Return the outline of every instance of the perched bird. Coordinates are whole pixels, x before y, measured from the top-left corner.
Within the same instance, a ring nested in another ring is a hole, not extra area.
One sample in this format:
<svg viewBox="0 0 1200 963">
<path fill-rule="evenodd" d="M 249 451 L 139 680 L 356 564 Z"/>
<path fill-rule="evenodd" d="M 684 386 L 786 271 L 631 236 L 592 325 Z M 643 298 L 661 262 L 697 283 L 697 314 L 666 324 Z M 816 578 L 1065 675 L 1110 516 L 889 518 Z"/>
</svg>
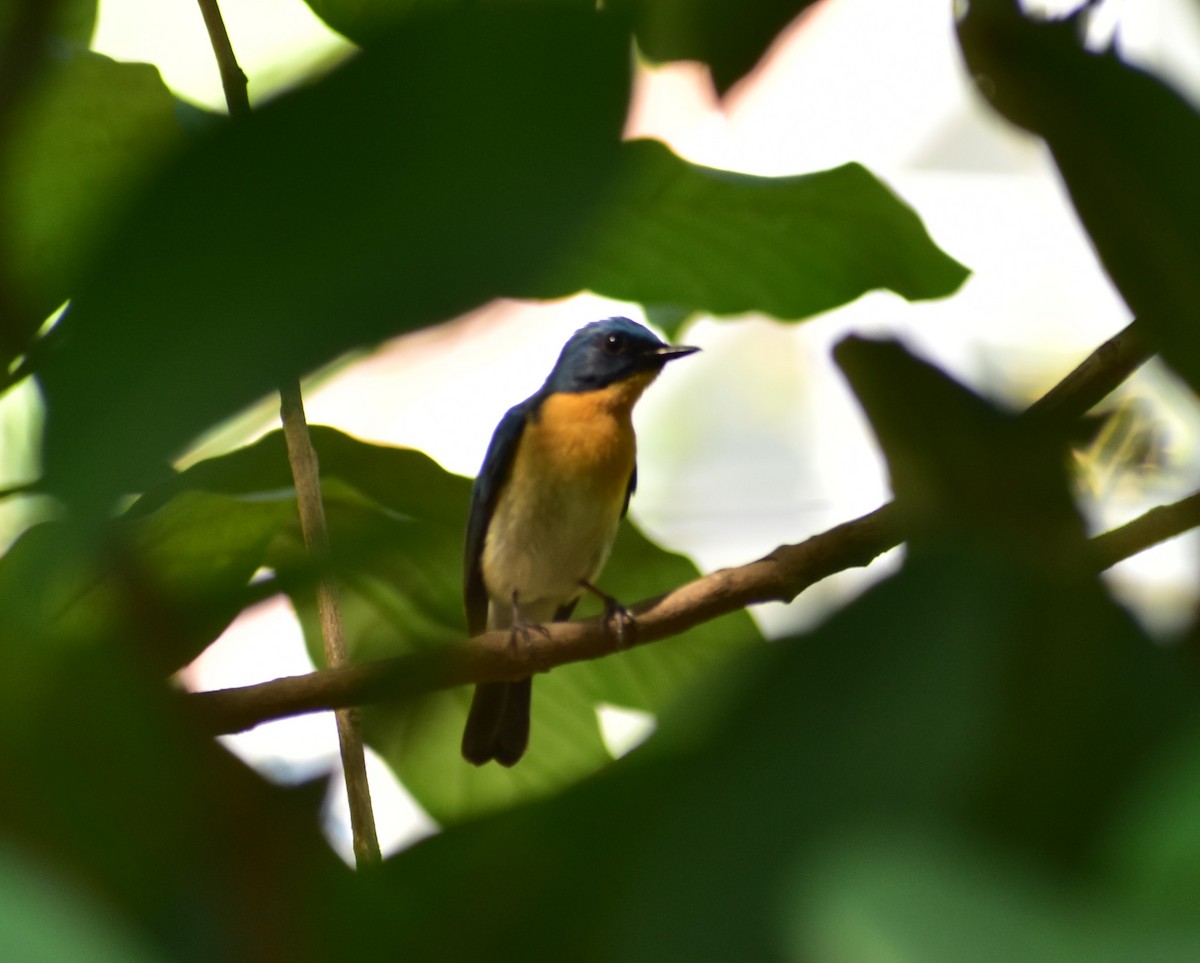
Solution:
<svg viewBox="0 0 1200 963">
<path fill-rule="evenodd" d="M 668 361 L 696 352 L 698 348 L 666 345 L 643 326 L 620 316 L 585 325 L 568 340 L 548 378 L 536 393 L 507 412 L 495 430 L 473 490 L 465 550 L 465 604 L 469 634 L 508 628 L 515 638 L 536 625 L 568 619 L 584 590 L 598 591 L 592 585 L 606 561 L 636 485 L 636 441 L 631 419 L 632 407 Z M 478 766 L 494 759 L 505 767 L 514 765 L 527 750 L 532 678 L 476 686 L 462 741 L 463 757 Z"/>
</svg>

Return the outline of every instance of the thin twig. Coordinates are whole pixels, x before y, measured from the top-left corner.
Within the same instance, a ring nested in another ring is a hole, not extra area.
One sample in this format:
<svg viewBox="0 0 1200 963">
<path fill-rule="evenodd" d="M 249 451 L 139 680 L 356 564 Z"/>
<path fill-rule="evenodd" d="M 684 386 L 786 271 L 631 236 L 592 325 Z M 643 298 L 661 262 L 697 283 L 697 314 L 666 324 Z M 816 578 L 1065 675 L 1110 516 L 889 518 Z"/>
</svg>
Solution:
<svg viewBox="0 0 1200 963">
<path fill-rule="evenodd" d="M 223 18 L 216 0 L 197 0 L 202 13 L 220 73 L 223 90 L 230 116 L 236 118 L 246 116 L 250 110 L 247 78 L 237 62 Z"/>
<path fill-rule="evenodd" d="M 309 554 L 318 565 L 328 557 L 328 534 L 320 485 L 318 460 L 305 417 L 300 383 L 295 382 L 281 386 L 281 418 L 296 491 L 302 531 Z M 350 813 L 354 853 L 359 866 L 379 863 L 382 859 L 375 826 L 366 767 L 364 743 L 357 708 L 346 707 L 334 712 Z M 335 580 L 327 571 L 318 580 L 316 590 L 318 614 L 327 665 L 333 670 L 349 665 L 338 587 Z"/>
<path fill-rule="evenodd" d="M 280 386 L 281 419 L 296 491 L 302 531 L 309 554 L 319 563 L 328 557 L 328 534 L 321 494 L 318 462 L 305 415 L 301 387 L 297 380 Z M 365 762 L 365 749 L 356 707 L 338 708 L 335 717 L 350 813 L 355 860 L 359 867 L 379 863 L 382 859 L 376 831 Z M 238 64 L 216 0 L 198 0 L 218 65 L 230 116 L 236 118 L 248 116 L 250 110 L 247 79 Z M 319 619 L 327 664 L 333 671 L 349 665 L 338 588 L 332 576 L 327 574 L 318 579 L 316 594 Z"/>
<path fill-rule="evenodd" d="M 515 651 L 506 632 L 488 633 L 467 641 L 410 656 L 276 680 L 246 687 L 189 694 L 188 699 L 214 734 L 240 731 L 267 720 L 326 709 L 400 699 L 416 694 L 470 683 L 511 680 L 568 663 L 593 659 L 615 652 L 615 642 L 603 618 L 582 622 L 555 623 Z M 815 582 L 844 569 L 864 565 L 903 540 L 893 504 L 888 505 L 794 545 L 781 546 L 757 562 L 716 572 L 632 608 L 637 620 L 637 637 L 625 646 L 653 643 L 749 605 L 770 601 L 789 601 Z M 1141 365 L 1148 356 L 1135 322 L 1095 351 L 1026 413 L 1030 418 L 1062 420 L 1082 416 Z M 1135 523 L 1094 538 L 1098 570 L 1200 524 L 1200 494 L 1172 506 L 1156 509 Z"/>
<path fill-rule="evenodd" d="M 1098 347 L 1064 378 L 1023 413 L 1023 418 L 1053 425 L 1069 425 L 1085 414 L 1121 384 L 1154 354 L 1154 350 L 1143 335 L 1141 324 L 1135 319 L 1120 332 Z"/>
<path fill-rule="evenodd" d="M 1120 527 L 1098 535 L 1090 539 L 1097 567 L 1102 570 L 1106 569 L 1149 548 L 1182 534 L 1200 524 L 1200 491 L 1172 504 L 1157 507 Z"/>
</svg>

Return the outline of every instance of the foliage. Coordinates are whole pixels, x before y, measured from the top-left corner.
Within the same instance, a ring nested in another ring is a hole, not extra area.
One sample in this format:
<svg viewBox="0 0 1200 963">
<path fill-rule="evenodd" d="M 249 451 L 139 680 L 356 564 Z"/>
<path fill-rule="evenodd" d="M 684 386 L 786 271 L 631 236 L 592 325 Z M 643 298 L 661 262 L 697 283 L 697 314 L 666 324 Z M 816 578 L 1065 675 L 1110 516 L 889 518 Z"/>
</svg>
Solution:
<svg viewBox="0 0 1200 963">
<path fill-rule="evenodd" d="M 1200 951 L 1196 786 L 1200 745 L 1194 678 L 1181 653 L 1155 647 L 1099 587 L 1062 471 L 1059 442 L 1000 412 L 894 345 L 850 340 L 837 355 L 885 450 L 910 547 L 905 567 L 806 637 L 765 647 L 744 612 L 611 659 L 570 666 L 540 680 L 533 749 L 512 772 L 469 770 L 454 751 L 467 695 L 460 690 L 369 709 L 366 734 L 446 831 L 366 874 L 348 873 L 318 837 L 316 790 L 272 787 L 225 755 L 163 679 L 202 650 L 240 609 L 267 591 L 287 592 L 310 630 L 313 570 L 301 549 L 280 435 L 176 473 L 165 467 L 199 432 L 290 378 L 350 350 L 445 319 L 499 295 L 552 296 L 587 288 L 640 301 L 666 314 L 760 310 L 800 319 L 883 286 L 911 299 L 951 295 L 966 271 L 932 243 L 912 210 L 860 166 L 776 180 L 699 169 L 652 142 L 621 142 L 632 39 L 650 58 L 703 57 L 724 90 L 750 68 L 789 16 L 809 4 L 614 4 L 312 1 L 313 8 L 364 46 L 356 60 L 240 120 L 189 128 L 152 72 L 77 52 L 47 60 L 0 142 L 4 361 L 27 357 L 47 398 L 45 487 L 59 497 L 63 516 L 29 529 L 0 560 L 0 762 L 0 953 L 9 959 L 85 941 L 93 959 L 433 959 L 1194 959 Z M 1197 386 L 1200 353 L 1184 320 L 1195 308 L 1195 113 L 1161 84 L 1001 0 L 974 0 L 960 31 L 965 52 L 1005 115 L 1046 137 L 1104 264 L 1131 305 L 1148 318 L 1170 364 Z M 375 659 L 460 639 L 459 557 L 469 484 L 425 457 L 315 430 L 354 656 Z M 624 600 L 651 596 L 695 577 L 694 566 L 626 528 L 605 583 Z M 643 748 L 614 763 L 601 745 L 593 709 L 601 701 L 655 712 L 660 730 Z M 48 336 L 36 336 L 45 314 L 69 296 L 72 307 Z M 265 588 L 250 579 L 264 565 L 276 574 Z M 120 495 L 138 496 L 114 519 Z"/>
</svg>

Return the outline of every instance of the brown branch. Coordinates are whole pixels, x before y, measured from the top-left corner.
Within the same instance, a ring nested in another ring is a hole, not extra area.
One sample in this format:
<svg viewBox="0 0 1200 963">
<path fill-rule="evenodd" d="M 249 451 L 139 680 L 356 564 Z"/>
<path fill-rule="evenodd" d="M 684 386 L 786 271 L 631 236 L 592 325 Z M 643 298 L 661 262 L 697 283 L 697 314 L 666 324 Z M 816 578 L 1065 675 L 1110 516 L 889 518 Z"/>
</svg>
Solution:
<svg viewBox="0 0 1200 963">
<path fill-rule="evenodd" d="M 306 419 L 300 382 L 293 380 L 280 386 L 281 418 L 293 478 L 304 541 L 311 557 L 319 562 L 328 557 L 328 534 L 320 484 L 318 460 Z M 365 748 L 356 706 L 337 707 L 335 719 L 349 807 L 355 860 L 358 867 L 381 863 L 382 857 L 377 835 L 366 768 Z M 249 116 L 248 81 L 237 61 L 216 0 L 198 0 L 219 69 L 228 108 L 232 118 Z M 335 671 L 349 665 L 337 583 L 327 574 L 317 581 L 316 600 L 327 664 Z"/>
<path fill-rule="evenodd" d="M 1136 519 L 1120 527 L 1093 537 L 1091 543 L 1097 568 L 1102 571 L 1151 547 L 1166 541 L 1200 525 L 1200 491 L 1178 502 L 1154 508 Z"/>
<path fill-rule="evenodd" d="M 513 680 L 574 662 L 593 660 L 619 651 L 612 633 L 602 618 L 552 624 L 515 652 L 506 631 L 487 633 L 463 642 L 412 655 L 280 679 L 249 686 L 189 694 L 186 698 L 211 733 L 222 734 L 242 731 L 268 720 L 306 713 L 395 700 L 470 683 Z M 625 648 L 657 642 L 744 607 L 770 601 L 786 602 L 830 574 L 864 565 L 901 541 L 892 504 L 794 545 L 783 546 L 753 563 L 712 573 L 631 609 L 636 618 L 636 638 L 626 640 Z M 1200 524 L 1200 492 L 1173 505 L 1157 508 L 1124 527 L 1092 538 L 1098 571 Z"/>
<path fill-rule="evenodd" d="M 1136 320 L 1097 348 L 1063 379 L 1027 409 L 1022 416 L 1027 419 L 1052 425 L 1068 425 L 1085 414 L 1121 384 L 1154 354 L 1154 350 L 1143 335 L 1140 323 Z"/>
<path fill-rule="evenodd" d="M 257 685 L 189 694 L 187 698 L 213 733 L 239 732 L 267 720 L 302 713 L 397 699 L 416 694 L 476 682 L 513 680 L 573 662 L 591 660 L 617 651 L 616 640 L 603 619 L 550 624 L 545 635 L 535 634 L 526 645 L 514 650 L 508 631 L 488 632 L 473 639 L 408 656 L 279 679 Z M 865 564 L 900 541 L 890 504 L 796 545 L 782 546 L 758 561 L 713 573 L 630 609 L 636 620 L 636 636 L 626 639 L 624 648 L 647 644 L 680 634 L 690 628 L 750 605 L 770 601 L 789 601 L 808 586 L 833 573 Z"/>
</svg>

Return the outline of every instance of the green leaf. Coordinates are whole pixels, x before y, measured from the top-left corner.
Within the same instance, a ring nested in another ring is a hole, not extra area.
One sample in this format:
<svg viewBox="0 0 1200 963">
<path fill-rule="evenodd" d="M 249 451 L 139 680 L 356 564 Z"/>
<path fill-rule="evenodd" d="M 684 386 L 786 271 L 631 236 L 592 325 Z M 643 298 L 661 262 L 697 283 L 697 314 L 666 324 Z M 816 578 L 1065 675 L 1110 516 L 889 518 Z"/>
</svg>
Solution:
<svg viewBox="0 0 1200 963">
<path fill-rule="evenodd" d="M 804 318 L 849 302 L 871 290 L 887 288 L 911 300 L 949 296 L 959 287 L 969 272 L 934 244 L 915 213 L 863 167 L 854 163 L 820 173 L 770 179 L 687 164 L 659 142 L 644 140 L 624 144 L 620 186 L 598 228 L 576 248 L 563 252 L 563 269 L 521 294 L 534 297 L 560 297 L 584 287 L 617 299 L 722 314 L 762 311 L 778 318 Z"/>
<path fill-rule="evenodd" d="M 972 74 L 986 79 L 980 87 L 1003 116 L 1045 138 L 1077 210 L 1105 268 L 1134 313 L 1150 328 L 1168 362 L 1195 388 L 1200 387 L 1200 330 L 1195 321 L 1200 285 L 1200 180 L 1196 176 L 1196 158 L 1200 156 L 1200 114 L 1177 92 L 1153 77 L 1122 62 L 1112 53 L 1092 53 L 1082 49 L 1074 21 L 1037 22 L 1021 15 L 1015 0 L 972 0 L 959 27 L 960 43 Z"/>
<path fill-rule="evenodd" d="M 361 46 L 370 47 L 389 31 L 408 22 L 432 15 L 459 12 L 470 8 L 475 0 L 304 0 L 314 13 L 328 25 Z M 583 12 L 595 11 L 597 7 L 593 0 L 487 0 L 492 10 L 531 8 L 562 9 Z"/>
<path fill-rule="evenodd" d="M 309 425 L 309 435 L 318 454 L 323 482 L 339 479 L 384 508 L 414 517 L 464 525 L 471 481 L 445 471 L 429 456 L 418 450 L 366 443 L 329 426 Z M 256 496 L 292 492 L 294 486 L 283 430 L 274 430 L 252 444 L 223 455 L 201 461 L 148 492 L 136 502 L 129 514 L 140 515 L 157 510 L 181 493 L 195 490 L 237 496 Z"/>
<path fill-rule="evenodd" d="M 1146 960 L 1184 963 L 1200 955 L 1200 926 L 1171 924 L 1143 913 L 1133 906 L 1068 887 L 1052 875 L 966 838 L 913 829 L 889 835 L 878 831 L 836 840 L 815 865 L 799 866 L 791 909 L 795 934 L 791 959 L 956 963 L 968 959 L 982 963 L 1057 963 Z"/>
<path fill-rule="evenodd" d="M 1059 572 L 1087 573 L 1086 556 L 1081 553 L 1083 525 L 1068 491 L 1060 438 L 1010 414 L 998 410 L 941 371 L 914 357 L 895 341 L 848 337 L 835 347 L 835 356 L 869 419 L 888 463 L 891 485 L 912 542 L 918 547 L 938 536 L 986 538 L 1017 552 L 1030 552 L 1030 564 L 1059 566 Z"/>
<path fill-rule="evenodd" d="M 655 61 L 696 60 L 709 64 L 717 91 L 724 93 L 754 67 L 783 28 L 811 5 L 815 0 L 763 0 L 750 4 L 733 0 L 615 0 L 607 6 L 614 11 L 632 17 L 640 50 Z"/>
<path fill-rule="evenodd" d="M 53 3 L 49 32 L 53 39 L 80 46 L 88 46 L 96 24 L 98 0 L 57 0 Z M 9 33 L 20 20 L 20 16 L 25 12 L 22 7 L 29 8 L 34 6 L 36 0 L 10 0 L 0 7 L 0 44 L 9 41 Z"/>
<path fill-rule="evenodd" d="M 1193 918 L 1200 895 L 1200 821 L 1195 804 L 1200 787 L 1200 727 L 1194 727 L 1152 760 L 1141 782 L 1130 792 L 1104 843 L 1102 854 L 1105 875 L 1112 888 L 1135 904 L 1181 921 Z"/>
<path fill-rule="evenodd" d="M 132 192 L 180 141 L 183 133 L 175 115 L 175 102 L 155 68 L 147 64 L 120 63 L 83 49 L 69 48 L 59 51 L 36 87 L 27 93 L 19 109 L 0 172 L 0 241 L 7 259 L 3 270 L 19 296 L 19 305 L 30 322 L 24 336 L 31 336 L 44 319 L 73 293 L 81 271 L 112 218 Z"/>
<path fill-rule="evenodd" d="M 143 642 L 148 659 L 165 674 L 189 662 L 220 634 L 242 607 L 250 578 L 263 563 L 268 543 L 295 514 L 294 503 L 243 500 L 187 491 L 157 511 L 139 518 L 118 520 L 106 529 L 103 547 L 89 546 L 68 523 L 48 522 L 26 531 L 0 561 L 0 611 L 10 612 L 10 627 L 54 638 L 66 650 L 95 645 L 103 640 L 122 637 Z"/>
<path fill-rule="evenodd" d="M 97 571 L 97 542 L 60 525 L 37 528 L 0 562 L 0 655 L 7 669 L 0 676 L 0 809 L 4 814 L 4 842 L 0 854 L 0 942 L 6 950 L 25 933 L 49 954 L 70 936 L 78 940 L 71 951 L 54 954 L 59 959 L 103 957 L 105 951 L 173 960 L 256 958 L 277 953 L 290 961 L 364 957 L 375 936 L 365 917 L 382 918 L 367 894 L 349 892 L 349 875 L 316 831 L 322 787 L 285 791 L 267 784 L 198 729 L 183 701 L 160 670 L 165 634 L 178 628 L 135 567 L 139 535 L 156 545 L 154 518 L 138 520 L 124 555 L 108 539 L 98 542 L 128 577 L 101 570 L 98 577 L 121 582 L 120 619 L 109 620 L 100 611 L 87 637 L 66 637 L 59 625 L 40 618 L 49 578 Z M 57 936 L 44 933 L 46 888 L 53 887 Z M 348 928 L 334 939 L 317 921 L 328 911 Z M 98 590 L 80 582 L 79 607 L 90 610 Z M 44 909 L 17 926 L 20 897 L 26 909 Z M 33 866 L 14 865 L 8 846 L 20 851 Z M 5 959 L 38 958 L 7 951 Z"/>
<path fill-rule="evenodd" d="M 80 892 L 51 868 L 5 845 L 0 845 L 0 957 L 31 963 L 53 963 L 77 957 L 81 947 L 86 946 L 88 959 L 97 963 L 146 963 L 167 958 L 154 952 L 133 934 L 132 927 L 114 918 L 111 907 L 98 906 L 92 895 Z"/>
<path fill-rule="evenodd" d="M 723 93 L 753 68 L 783 28 L 815 0 L 760 0 L 752 5 L 729 0 L 613 0 L 599 7 L 608 15 L 620 17 L 633 27 L 641 51 L 653 61 L 696 60 L 709 64 L 718 90 Z M 306 0 L 311 9 L 328 24 L 360 45 L 371 45 L 383 30 L 432 12 L 467 8 L 470 0 Z M 584 10 L 597 8 L 593 0 L 491 0 L 491 7 L 551 6 Z"/>
<path fill-rule="evenodd" d="M 40 372 L 47 399 L 46 468 L 53 487 L 75 505 L 98 511 L 119 492 L 144 488 L 149 473 L 200 430 L 271 390 L 281 380 L 311 369 L 345 351 L 461 312 L 501 293 L 533 284 L 603 204 L 617 153 L 629 86 L 629 49 L 601 17 L 560 13 L 476 11 L 421 20 L 322 80 L 265 106 L 243 122 L 228 124 L 186 154 L 134 206 L 62 321 L 62 344 Z"/>
</svg>

